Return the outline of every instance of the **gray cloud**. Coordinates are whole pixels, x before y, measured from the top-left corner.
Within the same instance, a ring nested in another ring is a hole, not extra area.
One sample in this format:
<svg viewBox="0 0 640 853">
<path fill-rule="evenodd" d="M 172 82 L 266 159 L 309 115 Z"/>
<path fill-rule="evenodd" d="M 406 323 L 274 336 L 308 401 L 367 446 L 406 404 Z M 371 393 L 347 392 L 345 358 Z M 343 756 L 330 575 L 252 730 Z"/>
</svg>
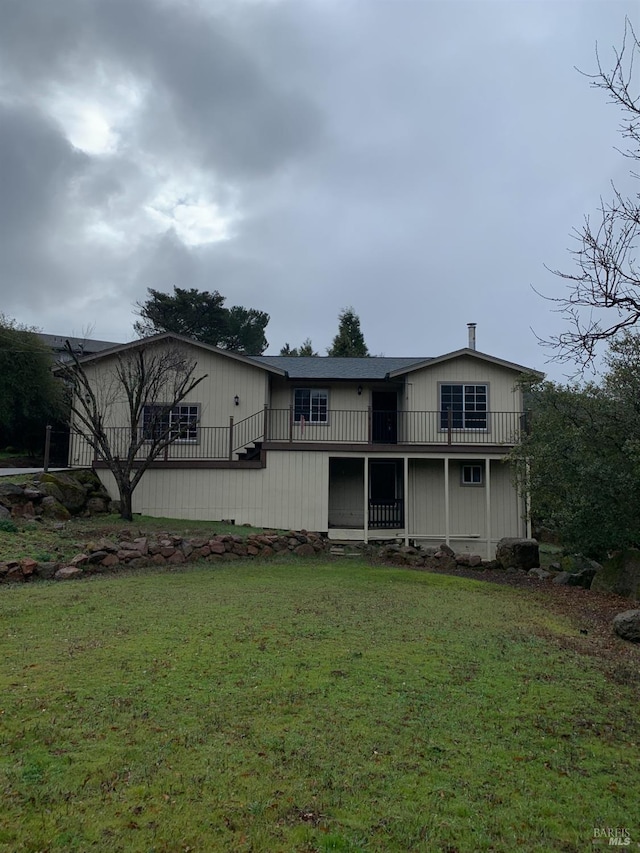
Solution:
<svg viewBox="0 0 640 853">
<path fill-rule="evenodd" d="M 269 311 L 272 351 L 310 336 L 321 351 L 335 334 L 339 309 L 354 304 L 371 350 L 388 354 L 432 354 L 465 345 L 466 321 L 477 320 L 479 346 L 495 354 L 540 367 L 544 358 L 529 327 L 547 336 L 559 322 L 529 285 L 552 293 L 560 286 L 543 268 L 568 264 L 569 233 L 606 193 L 611 179 L 624 182 L 628 165 L 615 153 L 617 115 L 574 69 L 593 70 L 596 38 L 606 61 L 608 45 L 619 43 L 625 14 L 635 14 L 632 2 L 429 3 L 219 2 L 164 0 L 0 0 L 0 236 L 3 310 L 55 333 L 73 333 L 95 324 L 94 336 L 124 340 L 132 335 L 133 303 L 145 298 L 146 288 L 169 289 L 175 285 L 221 290 L 228 301 Z M 177 218 L 182 211 L 213 202 L 229 221 L 227 239 L 206 243 Z M 112 133 L 100 151 L 84 143 L 77 116 L 95 105 Z"/>
</svg>

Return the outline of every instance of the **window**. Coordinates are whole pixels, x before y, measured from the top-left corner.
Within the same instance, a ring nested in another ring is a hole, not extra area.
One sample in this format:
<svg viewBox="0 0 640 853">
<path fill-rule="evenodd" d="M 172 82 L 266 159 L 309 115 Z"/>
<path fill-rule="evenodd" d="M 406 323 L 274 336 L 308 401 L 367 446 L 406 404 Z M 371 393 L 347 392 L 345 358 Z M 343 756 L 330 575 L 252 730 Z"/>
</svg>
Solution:
<svg viewBox="0 0 640 853">
<path fill-rule="evenodd" d="M 294 418 L 295 422 L 301 422 L 303 418 L 308 423 L 328 423 L 328 391 L 319 389 L 306 389 L 300 388 L 294 390 Z"/>
<path fill-rule="evenodd" d="M 142 426 L 144 437 L 149 440 L 160 438 L 167 436 L 178 442 L 198 442 L 199 404 L 182 404 L 174 407 L 170 410 L 163 406 L 156 404 L 149 404 L 144 406 L 143 413 Z"/>
<path fill-rule="evenodd" d="M 487 430 L 487 384 L 441 384 L 440 389 L 440 429 L 448 429 L 449 423 L 449 412 L 451 412 L 451 425 L 453 429 Z"/>
<path fill-rule="evenodd" d="M 461 467 L 461 485 L 480 486 L 483 484 L 483 466 L 480 464 L 463 464 Z"/>
</svg>

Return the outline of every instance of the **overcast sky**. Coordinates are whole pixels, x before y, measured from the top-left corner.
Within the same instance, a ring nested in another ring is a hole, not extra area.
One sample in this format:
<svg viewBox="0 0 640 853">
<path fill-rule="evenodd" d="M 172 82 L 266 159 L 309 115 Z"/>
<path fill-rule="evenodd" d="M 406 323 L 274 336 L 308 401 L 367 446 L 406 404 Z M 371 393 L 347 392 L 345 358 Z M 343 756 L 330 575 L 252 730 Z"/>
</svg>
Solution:
<svg viewBox="0 0 640 853">
<path fill-rule="evenodd" d="M 148 287 L 170 292 L 174 286 L 220 291 L 228 302 L 269 312 L 269 354 L 310 337 L 321 355 L 331 343 L 341 308 L 354 306 L 372 354 L 434 356 L 467 345 L 467 321 L 478 323 L 478 349 L 561 376 L 567 369 L 549 366 L 533 332 L 545 337 L 561 330 L 560 319 L 531 286 L 554 296 L 564 287 L 544 266 L 570 268 L 571 232 L 608 192 L 611 180 L 624 181 L 630 165 L 615 150 L 619 113 L 575 70 L 594 71 L 596 41 L 605 66 L 621 41 L 626 14 L 640 27 L 639 2 L 472 2 L 399 0 L 0 0 L 0 312 L 44 331 L 123 342 L 133 339 L 134 303 L 145 299 Z"/>
</svg>

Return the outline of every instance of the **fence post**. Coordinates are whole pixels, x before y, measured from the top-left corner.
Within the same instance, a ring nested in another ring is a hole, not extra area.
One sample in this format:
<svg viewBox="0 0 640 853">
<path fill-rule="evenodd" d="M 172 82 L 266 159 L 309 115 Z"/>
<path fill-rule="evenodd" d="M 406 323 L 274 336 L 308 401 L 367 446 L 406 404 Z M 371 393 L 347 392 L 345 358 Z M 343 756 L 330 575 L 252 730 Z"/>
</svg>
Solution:
<svg viewBox="0 0 640 853">
<path fill-rule="evenodd" d="M 228 457 L 229 461 L 232 461 L 233 455 L 233 440 L 234 424 L 234 420 L 233 416 L 230 416 L 229 423 L 229 440 Z"/>
<path fill-rule="evenodd" d="M 46 426 L 45 437 L 44 455 L 43 464 L 43 472 L 47 474 L 49 467 L 51 438 L 52 428 L 51 424 Z"/>
<path fill-rule="evenodd" d="M 368 407 L 367 439 L 367 444 L 372 445 L 373 429 L 373 413 L 371 404 Z"/>
<path fill-rule="evenodd" d="M 269 420 L 269 409 L 268 404 L 265 403 L 264 408 L 264 422 L 263 426 L 264 442 L 268 442 L 269 440 L 270 427 Z"/>
<path fill-rule="evenodd" d="M 293 430 L 294 418 L 293 407 L 291 404 L 289 407 L 289 442 L 292 443 L 293 441 Z"/>
<path fill-rule="evenodd" d="M 447 414 L 447 443 L 450 447 L 452 444 L 452 431 L 453 413 L 452 409 L 448 409 Z"/>
</svg>

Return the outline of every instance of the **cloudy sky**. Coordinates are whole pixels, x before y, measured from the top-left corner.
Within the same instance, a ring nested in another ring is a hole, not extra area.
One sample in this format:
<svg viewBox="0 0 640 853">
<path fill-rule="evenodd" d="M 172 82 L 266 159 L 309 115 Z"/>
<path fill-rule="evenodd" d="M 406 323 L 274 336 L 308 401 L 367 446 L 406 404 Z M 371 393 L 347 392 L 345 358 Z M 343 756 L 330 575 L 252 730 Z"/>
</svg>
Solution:
<svg viewBox="0 0 640 853">
<path fill-rule="evenodd" d="M 594 71 L 596 41 L 605 66 L 622 37 L 626 14 L 640 27 L 638 0 L 511 2 L 397 0 L 0 0 L 0 312 L 47 332 L 126 342 L 133 338 L 134 307 L 149 287 L 170 292 L 174 286 L 221 291 L 228 303 L 269 311 L 269 354 L 310 337 L 322 355 L 336 331 L 339 310 L 354 306 L 372 354 L 433 356 L 466 345 L 468 321 L 478 323 L 478 349 L 563 376 L 567 369 L 549 366 L 533 332 L 545 337 L 562 330 L 560 319 L 532 287 L 554 296 L 564 287 L 544 266 L 570 268 L 571 232 L 608 192 L 611 180 L 624 181 L 630 165 L 615 150 L 619 115 L 576 69 Z"/>
</svg>

